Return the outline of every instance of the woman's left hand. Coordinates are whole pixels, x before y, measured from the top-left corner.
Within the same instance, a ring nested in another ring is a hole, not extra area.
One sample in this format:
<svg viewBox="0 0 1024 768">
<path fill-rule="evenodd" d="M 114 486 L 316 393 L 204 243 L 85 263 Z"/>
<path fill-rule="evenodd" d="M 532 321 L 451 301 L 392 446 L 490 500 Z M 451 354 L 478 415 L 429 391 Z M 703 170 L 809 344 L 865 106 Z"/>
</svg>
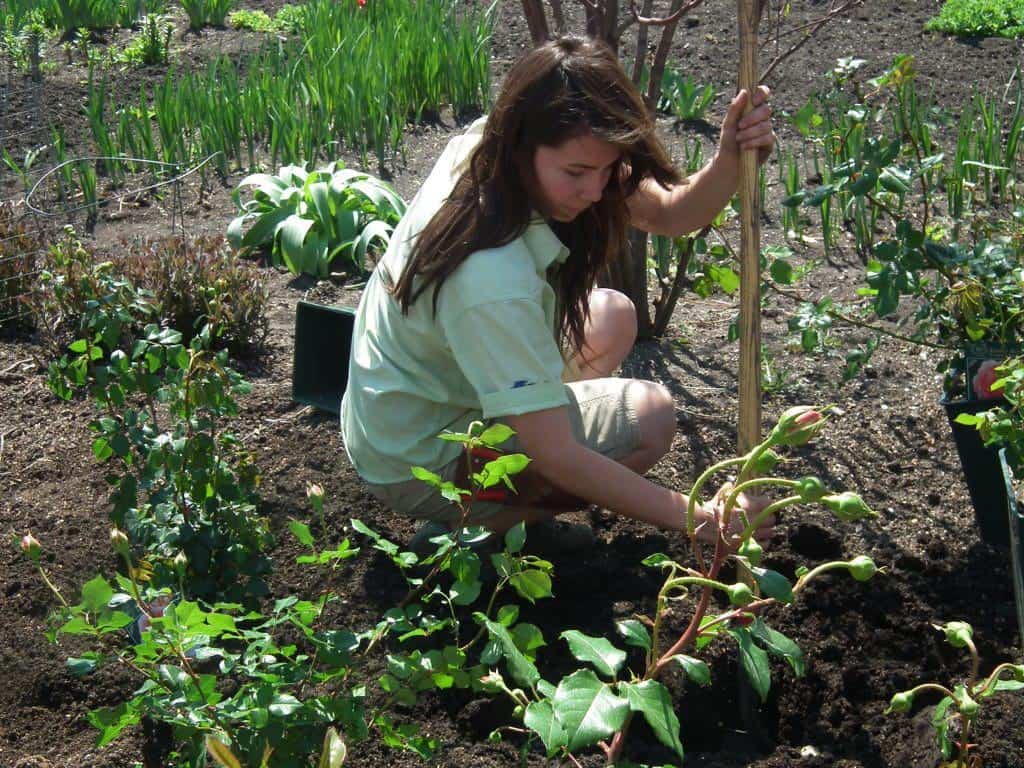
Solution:
<svg viewBox="0 0 1024 768">
<path fill-rule="evenodd" d="M 733 161 L 738 166 L 740 151 L 757 149 L 759 164 L 763 164 L 771 154 L 776 140 L 772 125 L 772 110 L 769 103 L 770 91 L 766 86 L 760 86 L 754 91 L 753 108 L 749 114 L 743 114 L 748 98 L 748 93 L 746 89 L 741 90 L 731 102 L 722 125 L 718 152 L 721 159 Z"/>
</svg>

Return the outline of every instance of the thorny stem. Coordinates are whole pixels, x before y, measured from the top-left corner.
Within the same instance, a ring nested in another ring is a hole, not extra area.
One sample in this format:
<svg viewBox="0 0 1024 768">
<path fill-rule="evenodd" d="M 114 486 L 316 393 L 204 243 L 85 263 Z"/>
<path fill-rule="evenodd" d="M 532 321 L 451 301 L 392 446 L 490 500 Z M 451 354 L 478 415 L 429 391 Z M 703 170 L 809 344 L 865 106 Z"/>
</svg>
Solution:
<svg viewBox="0 0 1024 768">
<path fill-rule="evenodd" d="M 1004 669 L 1014 669 L 1015 665 L 1011 663 L 1002 663 L 995 668 L 990 674 L 982 686 L 971 692 L 975 695 L 982 695 L 988 691 L 994 684 L 998 682 L 1000 674 Z"/>
<path fill-rule="evenodd" d="M 58 598 L 64 609 L 69 610 L 70 606 L 60 592 L 50 580 L 47 575 L 41 564 L 37 562 L 36 567 L 45 583 L 54 595 Z"/>
<path fill-rule="evenodd" d="M 858 327 L 873 331 L 886 336 L 917 345 L 942 350 L 948 350 L 952 349 L 951 347 L 931 342 L 921 339 L 917 339 L 903 335 L 868 322 L 859 320 L 846 314 L 834 309 L 829 309 L 828 314 L 842 321 Z"/>
<path fill-rule="evenodd" d="M 794 594 L 803 588 L 808 583 L 825 572 L 844 569 L 849 570 L 849 564 L 843 561 L 832 561 L 818 566 L 809 571 L 798 579 L 792 590 Z"/>
<path fill-rule="evenodd" d="M 955 701 L 956 698 L 952 691 L 942 685 L 934 683 L 925 683 L 915 687 L 908 692 L 911 696 L 915 696 L 919 692 L 927 690 L 933 690 L 939 692 Z"/>
</svg>

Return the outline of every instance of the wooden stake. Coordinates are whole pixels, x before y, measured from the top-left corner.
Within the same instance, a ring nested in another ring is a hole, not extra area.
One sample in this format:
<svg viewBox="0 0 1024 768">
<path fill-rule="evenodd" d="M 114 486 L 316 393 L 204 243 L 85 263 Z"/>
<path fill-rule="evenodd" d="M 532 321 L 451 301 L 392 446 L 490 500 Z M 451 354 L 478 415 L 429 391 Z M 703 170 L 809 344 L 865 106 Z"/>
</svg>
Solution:
<svg viewBox="0 0 1024 768">
<path fill-rule="evenodd" d="M 760 303 L 760 239 L 759 222 L 761 203 L 759 198 L 757 150 L 741 152 L 741 172 L 739 189 L 741 210 L 741 285 L 738 436 L 740 452 L 746 452 L 760 441 L 761 418 Z M 758 29 L 760 20 L 761 0 L 737 0 L 738 8 L 740 53 L 739 87 L 752 94 L 758 83 Z M 751 97 L 747 103 L 745 114 L 753 108 Z"/>
</svg>

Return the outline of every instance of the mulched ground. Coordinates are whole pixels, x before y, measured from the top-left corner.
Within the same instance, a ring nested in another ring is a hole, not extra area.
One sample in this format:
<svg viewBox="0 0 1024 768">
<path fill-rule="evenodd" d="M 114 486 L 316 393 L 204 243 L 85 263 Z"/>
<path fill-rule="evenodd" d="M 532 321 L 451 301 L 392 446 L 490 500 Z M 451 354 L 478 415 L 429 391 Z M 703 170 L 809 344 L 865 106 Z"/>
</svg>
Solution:
<svg viewBox="0 0 1024 768">
<path fill-rule="evenodd" d="M 780 664 L 773 668 L 775 684 L 759 719 L 774 744 L 759 744 L 738 715 L 735 650 L 713 645 L 708 656 L 716 685 L 703 689 L 686 685 L 673 673 L 665 680 L 677 698 L 689 766 L 932 768 L 939 762 L 925 706 L 910 715 L 882 716 L 890 694 L 923 680 L 951 681 L 968 670 L 967 658 L 947 646 L 930 624 L 959 618 L 973 624 L 985 671 L 999 661 L 1020 659 L 1007 552 L 980 541 L 939 397 L 936 356 L 898 343 L 886 343 L 859 380 L 839 385 L 840 360 L 807 359 L 786 346 L 783 329 L 793 301 L 772 295 L 765 313 L 765 341 L 785 381 L 764 400 L 768 416 L 794 403 L 831 402 L 839 407 L 833 426 L 817 444 L 797 452 L 787 474 L 816 473 L 830 486 L 857 489 L 881 515 L 877 520 L 839 526 L 818 512 L 792 513 L 780 522 L 764 564 L 791 575 L 799 565 L 867 552 L 887 571 L 865 585 L 843 578 L 823 580 L 792 607 L 772 613 L 769 622 L 801 643 L 810 671 L 800 680 Z M 376 504 L 345 460 L 335 418 L 302 408 L 290 400 L 293 310 L 299 298 L 355 306 L 359 286 L 299 279 L 269 271 L 271 335 L 263 355 L 238 363 L 254 383 L 235 430 L 255 453 L 263 474 L 263 508 L 280 540 L 272 586 L 275 596 L 335 589 L 354 607 L 346 622 L 364 623 L 401 598 L 400 584 L 383 561 L 369 552 L 325 579 L 294 565 L 295 548 L 285 530 L 288 518 L 309 519 L 304 487 L 314 481 L 326 488 L 328 525 L 339 538 L 349 517 L 360 517 L 395 539 L 409 536 L 413 527 Z M 60 402 L 45 388 L 42 352 L 32 337 L 0 337 L 0 523 L 8 539 L 29 529 L 45 544 L 47 568 L 58 586 L 71 593 L 94 573 L 113 573 L 118 565 L 107 547 L 107 488 L 90 452 L 89 404 Z M 140 728 L 100 752 L 85 717 L 89 709 L 117 704 L 139 681 L 115 669 L 78 681 L 63 666 L 77 644 L 48 645 L 41 632 L 53 599 L 20 553 L 6 545 L 0 552 L 0 667 L 0 766 L 121 766 L 142 762 L 147 741 Z M 776 110 L 793 112 L 823 83 L 822 74 L 842 56 L 864 57 L 875 75 L 902 52 L 915 55 L 920 86 L 955 118 L 977 90 L 1001 89 L 1021 60 L 1020 46 L 1007 40 L 954 40 L 923 32 L 923 22 L 938 10 L 938 1 L 868 0 L 847 18 L 832 24 L 779 70 L 772 82 Z M 675 395 L 679 428 L 673 451 L 650 473 L 659 482 L 684 490 L 704 465 L 732 454 L 735 442 L 737 348 L 724 342 L 736 299 L 684 297 L 665 339 L 638 344 L 623 374 L 659 380 Z M 614 620 L 650 610 L 659 583 L 638 562 L 658 550 L 686 560 L 688 544 L 635 523 L 599 515 L 591 519 L 599 539 L 587 557 L 556 560 L 555 599 L 523 607 L 522 619 L 538 624 L 551 644 L 540 655 L 543 670 L 567 669 L 571 659 L 556 634 L 569 626 L 590 634 L 611 634 Z M 518 762 L 517 745 L 487 743 L 487 733 L 507 717 L 504 705 L 454 694 L 427 698 L 409 716 L 443 744 L 435 765 L 504 766 Z M 735 10 L 727 0 L 707 0 L 677 34 L 677 60 L 699 80 L 731 93 L 735 80 Z M 988 702 L 974 734 L 986 766 L 1024 766 L 1024 716 L 1018 702 L 1008 695 Z M 450 119 L 411 131 L 406 162 L 389 169 L 399 192 L 410 198 L 446 142 L 462 126 Z M 822 262 L 798 291 L 807 297 L 852 295 L 864 267 L 849 248 Z M 112 248 L 121 237 L 171 230 L 166 209 L 156 204 L 97 227 L 96 244 Z M 229 194 L 238 174 L 200 200 L 187 200 L 187 231 L 222 232 L 232 212 Z M 517 2 L 503 0 L 493 50 L 497 74 L 529 43 Z M 84 69 L 78 64 L 48 74 L 58 114 L 73 115 L 81 100 Z M 185 60 L 248 45 L 245 33 L 213 31 L 179 41 Z M 418 759 L 371 742 L 350 749 L 352 766 L 419 765 Z M 626 757 L 660 765 L 673 759 L 642 726 L 633 729 Z M 762 241 L 782 244 L 777 218 L 779 189 L 773 184 Z M 163 75 L 128 71 L 119 76 L 117 91 L 136 94 L 139 81 Z M 822 2 L 793 3 L 794 23 L 820 15 Z M 701 133 L 666 125 L 666 137 L 679 154 L 682 139 Z M 800 146 L 780 118 L 783 147 Z M 716 126 L 727 100 L 720 97 L 708 121 Z M 528 765 L 545 765 L 541 752 L 529 754 Z M 600 756 L 589 755 L 580 764 L 600 766 Z M 821 258 L 812 247 L 801 256 Z"/>
</svg>

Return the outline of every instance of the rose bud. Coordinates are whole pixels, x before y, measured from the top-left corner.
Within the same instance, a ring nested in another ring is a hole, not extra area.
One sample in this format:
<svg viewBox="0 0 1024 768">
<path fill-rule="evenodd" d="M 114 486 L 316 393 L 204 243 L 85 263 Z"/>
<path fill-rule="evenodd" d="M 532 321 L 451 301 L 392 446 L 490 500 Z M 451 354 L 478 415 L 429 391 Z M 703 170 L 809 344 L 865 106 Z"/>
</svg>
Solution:
<svg viewBox="0 0 1024 768">
<path fill-rule="evenodd" d="M 130 547 L 127 536 L 119 529 L 115 527 L 110 530 L 110 542 L 115 552 L 124 557 L 129 557 Z"/>
<path fill-rule="evenodd" d="M 812 476 L 808 476 L 800 479 L 797 483 L 795 490 L 800 497 L 802 502 L 809 503 L 817 502 L 827 495 L 828 491 L 820 479 Z"/>
<path fill-rule="evenodd" d="M 175 570 L 180 576 L 186 572 L 188 565 L 188 559 L 183 551 L 179 551 L 175 556 L 172 562 Z"/>
<path fill-rule="evenodd" d="M 874 517 L 878 515 L 867 506 L 860 496 L 851 492 L 844 492 L 839 494 L 833 494 L 825 496 L 820 500 L 822 504 L 832 511 L 839 520 L 850 522 L 869 517 Z"/>
<path fill-rule="evenodd" d="M 893 695 L 891 699 L 889 707 L 885 711 L 885 715 L 894 712 L 905 712 L 910 710 L 913 704 L 914 696 L 911 691 L 905 691 Z"/>
<path fill-rule="evenodd" d="M 968 623 L 960 621 L 950 621 L 945 626 L 933 625 L 934 628 L 945 633 L 946 639 L 953 647 L 960 648 L 967 647 L 973 635 L 973 629 Z"/>
<path fill-rule="evenodd" d="M 993 384 L 1003 377 L 997 370 L 1001 364 L 993 360 L 986 360 L 981 365 L 972 380 L 972 387 L 975 394 L 980 400 L 987 400 L 1000 399 L 1003 395 L 1003 389 L 1001 385 L 997 387 Z"/>
<path fill-rule="evenodd" d="M 798 406 L 786 410 L 780 418 L 771 436 L 775 444 L 790 446 L 801 446 L 810 441 L 823 427 L 826 421 L 825 417 L 818 408 L 807 406 Z"/>
<path fill-rule="evenodd" d="M 744 606 L 753 601 L 754 597 L 752 592 L 746 584 L 741 583 L 737 583 L 727 587 L 726 591 L 732 604 L 736 606 Z"/>
<path fill-rule="evenodd" d="M 307 498 L 314 509 L 319 513 L 321 513 L 323 509 L 324 489 L 319 484 L 313 483 L 309 483 L 306 488 Z"/>
<path fill-rule="evenodd" d="M 22 537 L 20 543 L 20 547 L 24 554 L 34 562 L 39 562 L 41 555 L 41 545 L 33 535 L 29 533 Z"/>
<path fill-rule="evenodd" d="M 868 581 L 878 572 L 878 568 L 870 557 L 861 555 L 854 558 L 847 563 L 850 572 L 854 579 L 861 582 Z"/>
<path fill-rule="evenodd" d="M 746 558 L 752 566 L 758 566 L 761 561 L 763 553 L 763 549 L 761 545 L 751 537 L 742 542 L 738 550 L 739 555 Z"/>
<path fill-rule="evenodd" d="M 1013 665 L 1012 668 L 1015 680 L 1019 682 L 1024 682 L 1024 664 L 1019 665 Z"/>
</svg>

